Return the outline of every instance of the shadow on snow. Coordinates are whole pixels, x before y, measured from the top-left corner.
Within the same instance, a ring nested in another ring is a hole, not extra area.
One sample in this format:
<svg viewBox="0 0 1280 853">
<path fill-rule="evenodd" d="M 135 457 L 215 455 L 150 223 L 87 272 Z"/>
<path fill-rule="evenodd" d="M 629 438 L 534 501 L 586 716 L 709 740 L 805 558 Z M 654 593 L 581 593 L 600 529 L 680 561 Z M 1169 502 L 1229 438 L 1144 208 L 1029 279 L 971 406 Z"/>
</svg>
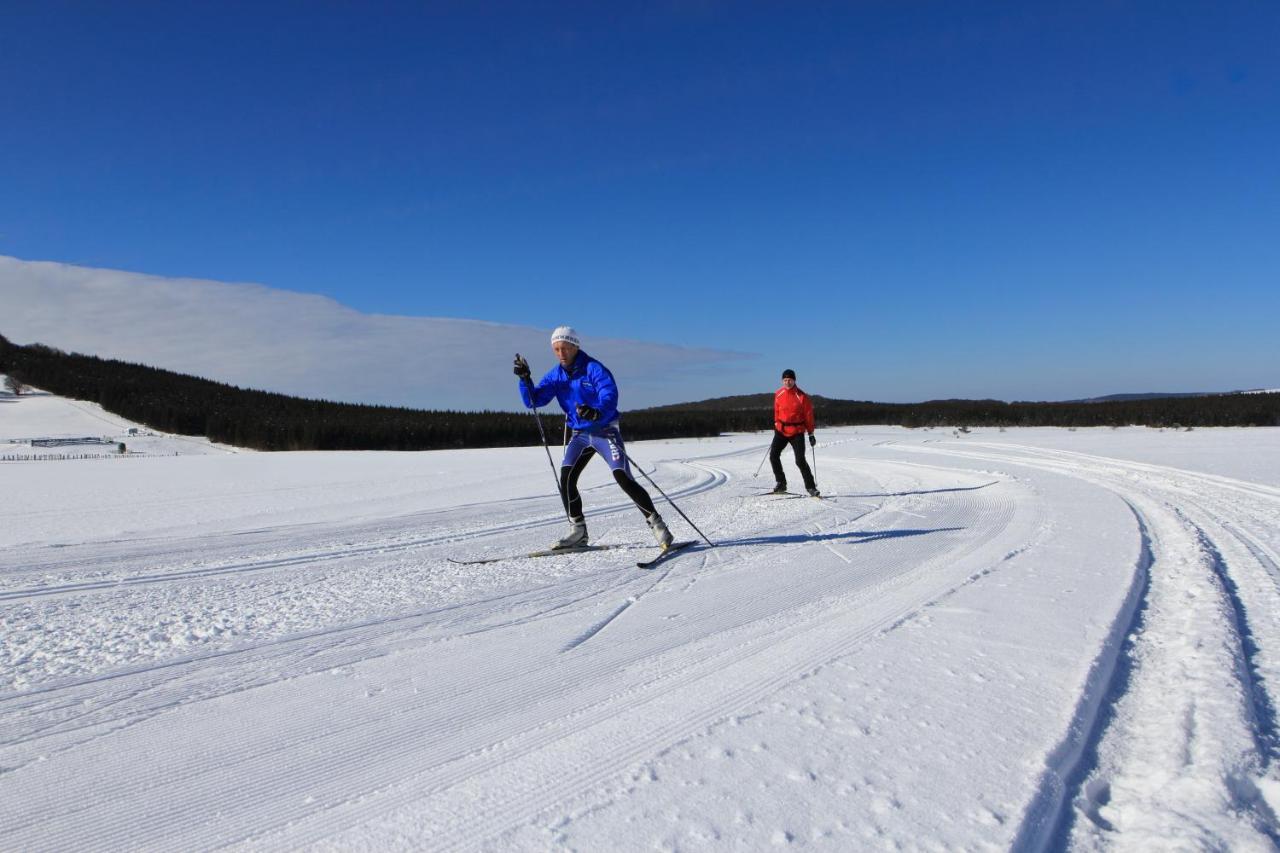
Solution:
<svg viewBox="0 0 1280 853">
<path fill-rule="evenodd" d="M 937 494 L 957 492 L 965 492 L 981 490 L 997 484 L 1001 481 L 992 481 L 985 484 L 969 487 L 954 487 L 930 490 L 920 490 L 889 493 L 859 494 L 844 494 L 828 496 L 831 497 L 871 498 L 878 497 L 896 497 Z"/>
<path fill-rule="evenodd" d="M 720 541 L 716 543 L 716 547 L 734 547 L 767 544 L 794 544 L 812 542 L 847 541 L 857 544 L 882 540 L 919 536 L 945 532 L 952 532 L 966 529 L 959 527 L 948 527 L 931 529 L 900 529 L 880 531 L 856 531 L 810 534 L 790 534 L 774 536 L 763 536 Z"/>
</svg>

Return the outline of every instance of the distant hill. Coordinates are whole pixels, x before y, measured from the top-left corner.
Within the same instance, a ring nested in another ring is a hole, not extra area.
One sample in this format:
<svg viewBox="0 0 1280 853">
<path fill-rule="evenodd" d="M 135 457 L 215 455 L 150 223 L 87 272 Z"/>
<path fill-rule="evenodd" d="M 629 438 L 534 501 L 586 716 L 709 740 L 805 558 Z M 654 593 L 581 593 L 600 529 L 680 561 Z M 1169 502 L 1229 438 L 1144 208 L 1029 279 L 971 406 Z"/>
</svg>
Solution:
<svg viewBox="0 0 1280 853">
<path fill-rule="evenodd" d="M 114 414 L 164 432 L 204 436 L 216 442 L 264 450 L 419 450 L 458 447 L 510 446 L 539 443 L 528 413 L 439 411 L 339 403 L 246 389 L 142 365 L 64 352 L 42 345 L 18 346 L 0 336 L 0 373 L 64 397 L 95 402 Z M 1280 393 L 1239 394 L 1065 403 L 1008 403 L 996 400 L 940 400 L 906 405 L 814 397 L 818 426 L 885 424 L 913 427 L 972 426 L 1112 426 L 1134 424 L 1167 427 L 1212 426 L 1280 426 Z M 623 412 L 626 435 L 633 439 L 709 436 L 772 429 L 772 393 L 720 398 Z M 564 419 L 552 407 L 543 410 L 542 419 L 553 441 L 559 440 Z"/>
<path fill-rule="evenodd" d="M 1222 392 L 1151 392 L 1120 394 L 1064 401 L 1021 401 L 1030 405 L 1056 405 L 1086 403 L 1126 402 L 1178 398 L 1216 397 L 1237 394 L 1280 394 L 1280 389 L 1253 389 L 1249 390 Z M 649 411 L 684 410 L 730 411 L 772 406 L 773 393 L 731 396 L 652 407 Z M 954 398 L 942 400 L 933 400 L 912 404 L 873 404 L 878 405 L 932 405 L 946 403 L 990 403 L 1005 404 L 1004 401 L 988 400 L 978 401 Z M 851 404 L 872 405 L 871 401 L 855 401 L 811 395 L 816 406 L 830 403 L 840 405 Z"/>
<path fill-rule="evenodd" d="M 1280 389 L 1252 389 L 1248 390 L 1241 390 L 1210 392 L 1152 392 L 1121 394 L 1116 394 L 1070 401 L 1075 402 L 1089 403 L 1127 401 L 1173 398 L 1222 396 L 1236 394 L 1271 394 L 1280 393 Z"/>
<path fill-rule="evenodd" d="M 1165 427 L 1211 426 L 1280 426 L 1280 392 L 1265 393 L 1241 392 L 1226 394 L 1192 395 L 1117 395 L 1117 399 L 1062 402 L 1017 402 L 953 399 L 904 404 L 880 403 L 813 396 L 818 425 L 892 424 L 910 427 L 956 426 L 1096 426 L 1143 425 Z M 715 398 L 658 407 L 646 411 L 664 414 L 697 414 L 718 416 L 725 431 L 746 431 L 771 428 L 773 393 Z"/>
<path fill-rule="evenodd" d="M 1067 402 L 1093 403 L 1114 402 L 1192 397 L 1217 396 L 1223 392 L 1176 392 L 1172 393 L 1160 392 L 1147 392 L 1143 393 L 1116 394 L 1071 401 Z"/>
<path fill-rule="evenodd" d="M 538 431 L 528 411 L 445 411 L 345 403 L 295 397 L 239 387 L 153 367 L 63 351 L 42 344 L 16 345 L 0 334 L 0 373 L 58 396 L 97 403 L 107 411 L 156 430 L 183 435 L 204 436 L 219 443 L 262 450 L 419 450 L 527 445 L 540 443 Z M 632 410 L 625 413 L 626 437 L 636 439 L 716 436 L 724 430 L 722 416 L 705 412 Z M 551 442 L 560 442 L 564 418 L 555 405 L 540 410 L 543 426 Z"/>
<path fill-rule="evenodd" d="M 108 411 L 161 432 L 203 436 L 220 443 L 263 450 L 420 450 L 469 447 L 514 446 L 540 443 L 531 415 L 523 412 L 492 412 L 432 411 L 307 399 L 248 389 L 142 365 L 65 352 L 38 344 L 19 346 L 0 336 L 0 373 L 59 396 L 97 403 Z M 657 416 L 628 416 L 628 435 L 637 438 L 718 435 L 717 418 L 672 414 Z M 541 418 L 549 436 L 559 442 L 564 418 L 557 412 L 544 408 Z"/>
</svg>

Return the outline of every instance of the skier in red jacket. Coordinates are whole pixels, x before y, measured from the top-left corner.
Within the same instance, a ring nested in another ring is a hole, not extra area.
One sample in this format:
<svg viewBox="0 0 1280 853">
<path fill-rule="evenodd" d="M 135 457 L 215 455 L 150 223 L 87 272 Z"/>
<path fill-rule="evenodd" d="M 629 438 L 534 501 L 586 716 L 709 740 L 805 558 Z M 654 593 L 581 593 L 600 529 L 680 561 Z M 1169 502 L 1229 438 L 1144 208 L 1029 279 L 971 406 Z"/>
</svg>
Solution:
<svg viewBox="0 0 1280 853">
<path fill-rule="evenodd" d="M 794 452 L 796 464 L 800 471 L 808 494 L 815 497 L 820 496 L 813 475 L 805 457 L 803 437 L 807 432 L 810 446 L 816 446 L 814 412 L 810 397 L 796 386 L 796 374 L 792 369 L 785 369 L 782 374 L 782 387 L 775 392 L 774 409 L 774 435 L 769 456 L 776 482 L 773 493 L 784 493 L 787 489 L 786 479 L 781 462 L 782 447 L 790 444 Z"/>
</svg>

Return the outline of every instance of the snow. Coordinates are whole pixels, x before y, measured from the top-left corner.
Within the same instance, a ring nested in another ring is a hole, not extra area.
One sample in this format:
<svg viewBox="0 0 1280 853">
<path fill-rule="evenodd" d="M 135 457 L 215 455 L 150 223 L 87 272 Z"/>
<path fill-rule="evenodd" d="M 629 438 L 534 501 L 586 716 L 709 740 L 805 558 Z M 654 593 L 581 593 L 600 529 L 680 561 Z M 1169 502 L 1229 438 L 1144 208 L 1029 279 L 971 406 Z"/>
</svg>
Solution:
<svg viewBox="0 0 1280 853">
<path fill-rule="evenodd" d="M 83 457 L 87 455 L 108 458 L 118 457 L 117 443 L 125 443 L 127 457 L 240 453 L 240 449 L 216 444 L 202 438 L 158 433 L 106 411 L 99 404 L 60 398 L 33 387 L 19 395 L 0 390 L 0 459 L 18 457 L 39 458 L 44 462 L 50 457 Z M 53 446 L 32 445 L 33 440 L 82 438 L 102 440 L 108 444 L 69 444 Z M 0 373 L 0 388 L 7 377 Z"/>
<path fill-rule="evenodd" d="M 0 836 L 11 849 L 252 847 L 258 849 L 831 849 L 1275 849 L 1280 787 L 1273 761 L 1280 744 L 1280 430 L 921 430 L 863 427 L 819 431 L 817 478 L 828 500 L 760 495 L 772 480 L 753 477 L 768 435 L 629 444 L 632 455 L 718 546 L 694 548 L 645 572 L 634 565 L 654 551 L 642 519 L 598 464 L 582 478 L 592 540 L 628 548 L 464 566 L 448 560 L 513 555 L 547 545 L 564 526 L 541 447 L 412 453 L 247 453 L 158 435 L 148 456 L 0 463 L 6 505 L 0 523 Z M 0 401 L 0 438 L 126 431 L 131 425 L 83 404 L 44 395 Z M 680 539 L 698 537 L 670 507 L 663 512 Z"/>
</svg>

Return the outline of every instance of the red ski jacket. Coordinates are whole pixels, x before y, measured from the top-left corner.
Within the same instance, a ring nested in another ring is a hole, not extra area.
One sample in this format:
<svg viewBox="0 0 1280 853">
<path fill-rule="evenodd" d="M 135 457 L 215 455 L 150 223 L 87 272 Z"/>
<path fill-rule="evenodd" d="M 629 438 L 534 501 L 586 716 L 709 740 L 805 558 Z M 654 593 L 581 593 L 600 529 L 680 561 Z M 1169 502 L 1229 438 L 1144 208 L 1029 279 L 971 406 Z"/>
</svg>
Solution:
<svg viewBox="0 0 1280 853">
<path fill-rule="evenodd" d="M 774 410 L 774 428 L 788 438 L 805 432 L 812 433 L 814 429 L 814 412 L 810 396 L 797 387 L 789 390 L 784 386 L 775 393 Z"/>
</svg>

